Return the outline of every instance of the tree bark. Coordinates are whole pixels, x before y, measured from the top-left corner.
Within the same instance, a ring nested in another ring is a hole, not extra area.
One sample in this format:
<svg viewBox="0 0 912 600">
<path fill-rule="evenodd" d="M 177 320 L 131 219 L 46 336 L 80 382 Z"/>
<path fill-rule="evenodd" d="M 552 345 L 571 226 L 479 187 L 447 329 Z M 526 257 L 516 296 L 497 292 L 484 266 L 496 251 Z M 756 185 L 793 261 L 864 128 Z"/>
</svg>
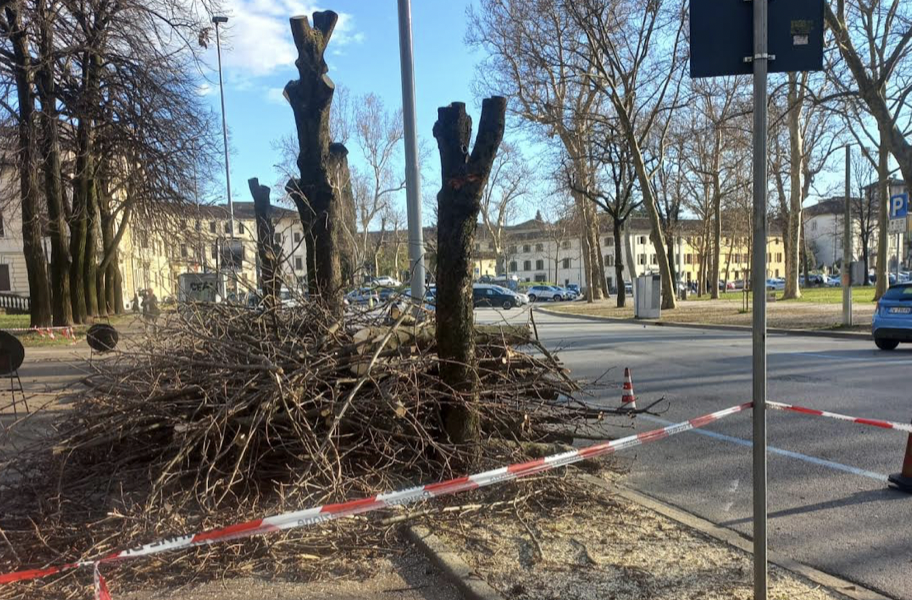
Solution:
<svg viewBox="0 0 912 600">
<path fill-rule="evenodd" d="M 878 192 L 879 196 L 878 209 L 879 213 L 878 226 L 878 245 L 877 252 L 875 301 L 879 300 L 884 294 L 888 287 L 888 245 L 890 236 L 888 232 L 889 214 L 889 133 L 881 125 L 878 156 Z"/>
<path fill-rule="evenodd" d="M 481 196 L 504 133 L 506 100 L 500 97 L 484 99 L 475 145 L 470 155 L 468 150 L 471 138 L 472 120 L 466 113 L 464 103 L 455 103 L 438 109 L 438 119 L 432 132 L 437 141 L 441 161 L 442 185 L 438 195 L 436 336 L 441 378 L 461 399 L 446 409 L 443 417 L 445 430 L 451 442 L 459 444 L 472 442 L 478 438 L 477 389 L 478 384 L 475 351 L 472 286 L 472 254 Z"/>
<path fill-rule="evenodd" d="M 35 163 L 34 119 L 35 99 L 32 85 L 33 81 L 32 66 L 25 27 L 21 17 L 21 2 L 6 1 L 3 6 L 6 19 L 3 27 L 11 42 L 13 53 L 13 67 L 19 111 L 18 118 L 18 163 L 22 221 L 23 250 L 29 286 L 30 304 L 30 323 L 33 327 L 50 325 L 52 321 L 51 298 L 46 259 L 42 247 L 42 230 Z"/>
<path fill-rule="evenodd" d="M 328 69 L 323 55 L 339 16 L 331 11 L 318 11 L 313 14 L 313 28 L 306 17 L 292 17 L 290 21 L 294 42 L 299 55 L 296 64 L 300 78 L 285 85 L 285 92 L 294 113 L 299 147 L 297 164 L 301 177 L 295 183 L 296 193 L 292 195 L 307 234 L 308 227 L 313 240 L 308 250 L 308 279 L 312 284 L 311 295 L 323 303 L 332 314 L 342 315 L 342 289 L 341 254 L 343 243 L 341 232 L 345 199 L 343 187 L 332 183 L 342 181 L 350 183 L 345 145 L 331 143 L 329 122 L 331 105 L 335 86 L 327 74 Z"/>
<path fill-rule="evenodd" d="M 267 308 L 273 308 L 277 305 L 281 284 L 279 273 L 280 248 L 275 242 L 275 227 L 271 218 L 270 187 L 259 184 L 258 178 L 250 178 L 248 183 L 254 202 L 256 225 L 258 255 L 260 264 L 260 276 L 258 285 L 263 295 L 263 301 Z"/>
<path fill-rule="evenodd" d="M 63 195 L 59 138 L 56 84 L 54 74 L 54 61 L 49 58 L 53 52 L 53 34 L 52 19 L 47 13 L 46 3 L 42 1 L 37 4 L 40 24 L 39 54 L 45 58 L 37 73 L 37 90 L 41 105 L 43 170 L 48 219 L 48 233 L 51 245 L 51 276 L 53 324 L 57 326 L 67 326 L 73 323 L 69 277 L 70 261 Z"/>
<path fill-rule="evenodd" d="M 623 223 L 613 218 L 614 253 L 615 257 L 615 278 L 617 289 L 617 307 L 622 308 L 626 306 L 626 289 L 623 277 L 624 265 L 625 261 L 622 247 Z"/>
<path fill-rule="evenodd" d="M 789 110 L 787 117 L 790 147 L 789 166 L 790 187 L 789 192 L 789 210 L 787 215 L 785 235 L 788 241 L 785 247 L 785 264 L 786 278 L 783 299 L 796 299 L 801 297 L 799 281 L 802 212 L 804 184 L 803 180 L 804 150 L 804 142 L 801 129 L 801 112 L 804 92 L 798 89 L 797 75 L 791 72 L 788 76 L 788 94 L 787 98 Z"/>
<path fill-rule="evenodd" d="M 97 257 L 98 235 L 98 202 L 96 184 L 94 173 L 94 149 L 90 149 L 87 155 L 86 165 L 87 169 L 86 176 L 86 227 L 84 267 L 85 271 L 84 279 L 87 316 L 94 317 L 100 314 L 99 300 L 97 290 Z"/>
<path fill-rule="evenodd" d="M 720 295 L 719 284 L 721 272 L 722 222 L 722 213 L 721 206 L 722 196 L 720 176 L 720 164 L 722 148 L 722 132 L 720 127 L 716 127 L 714 143 L 712 183 L 713 187 L 713 235 L 712 260 L 710 297 L 717 300 Z"/>
</svg>

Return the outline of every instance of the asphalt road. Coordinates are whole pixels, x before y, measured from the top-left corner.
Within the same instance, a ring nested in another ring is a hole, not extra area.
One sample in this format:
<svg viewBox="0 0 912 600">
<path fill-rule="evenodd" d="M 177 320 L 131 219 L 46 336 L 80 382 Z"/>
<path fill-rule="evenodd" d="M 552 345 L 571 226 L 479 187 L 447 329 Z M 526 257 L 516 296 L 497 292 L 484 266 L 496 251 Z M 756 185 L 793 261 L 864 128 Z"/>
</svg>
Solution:
<svg viewBox="0 0 912 600">
<path fill-rule="evenodd" d="M 820 418 L 772 411 L 768 416 L 769 458 L 769 549 L 898 599 L 912 599 L 912 496 L 887 488 L 886 476 L 900 470 L 907 434 Z M 631 367 L 639 406 L 664 396 L 666 411 L 660 417 L 640 416 L 634 427 L 641 432 L 751 400 L 751 340 L 748 333 L 648 326 L 575 319 L 534 312 L 540 336 L 548 346 L 556 349 L 575 377 L 590 381 L 602 377 L 606 387 L 594 390 L 593 402 L 617 407 L 624 367 Z M 912 346 L 902 346 L 892 354 L 878 351 L 871 341 L 773 335 L 768 342 L 769 399 L 862 417 L 908 422 L 912 416 Z M 751 415 L 741 413 L 694 432 L 688 432 L 617 455 L 629 469 L 628 486 L 750 537 L 752 532 Z M 527 321 L 529 310 L 504 312 L 482 308 L 475 313 L 478 322 Z M 631 430 L 618 428 L 611 435 L 629 435 Z"/>
</svg>

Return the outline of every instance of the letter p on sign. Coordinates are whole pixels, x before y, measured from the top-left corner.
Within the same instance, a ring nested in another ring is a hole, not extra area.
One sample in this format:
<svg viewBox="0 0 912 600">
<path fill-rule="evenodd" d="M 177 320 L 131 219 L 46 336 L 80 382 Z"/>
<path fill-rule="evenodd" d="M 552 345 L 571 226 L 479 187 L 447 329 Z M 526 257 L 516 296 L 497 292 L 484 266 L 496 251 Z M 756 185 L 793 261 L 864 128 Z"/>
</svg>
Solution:
<svg viewBox="0 0 912 600">
<path fill-rule="evenodd" d="M 904 193 L 891 196 L 889 205 L 890 211 L 890 219 L 899 219 L 906 218 L 908 214 L 908 194 Z"/>
</svg>

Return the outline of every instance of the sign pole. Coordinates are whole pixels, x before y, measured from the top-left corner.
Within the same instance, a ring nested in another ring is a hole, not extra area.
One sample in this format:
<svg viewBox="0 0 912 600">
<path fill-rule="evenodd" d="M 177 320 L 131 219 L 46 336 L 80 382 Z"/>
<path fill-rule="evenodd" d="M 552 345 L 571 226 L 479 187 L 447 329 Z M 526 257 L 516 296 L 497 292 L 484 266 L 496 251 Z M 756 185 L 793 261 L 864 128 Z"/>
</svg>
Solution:
<svg viewBox="0 0 912 600">
<path fill-rule="evenodd" d="M 767 264 L 767 142 L 768 120 L 767 93 L 768 66 L 768 0 L 753 0 L 753 135 L 753 200 L 754 204 L 752 286 L 754 298 L 753 317 L 753 537 L 754 563 L 754 600 L 768 600 L 767 512 L 767 434 L 766 430 L 767 354 L 766 346 L 767 326 L 766 282 Z"/>
<path fill-rule="evenodd" d="M 851 145 L 847 143 L 845 157 L 845 203 L 843 233 L 843 257 L 841 273 L 841 282 L 843 298 L 843 326 L 848 327 L 853 326 L 852 289 L 853 284 L 850 265 L 852 260 L 853 234 L 851 211 Z"/>
</svg>

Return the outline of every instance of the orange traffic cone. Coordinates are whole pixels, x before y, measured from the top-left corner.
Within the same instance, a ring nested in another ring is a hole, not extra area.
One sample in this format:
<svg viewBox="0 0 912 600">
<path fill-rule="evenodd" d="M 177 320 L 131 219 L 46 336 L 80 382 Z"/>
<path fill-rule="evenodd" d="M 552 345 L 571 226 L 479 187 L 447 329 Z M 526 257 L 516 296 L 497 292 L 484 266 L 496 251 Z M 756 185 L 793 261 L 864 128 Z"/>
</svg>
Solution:
<svg viewBox="0 0 912 600">
<path fill-rule="evenodd" d="M 908 438 L 902 469 L 900 473 L 889 475 L 888 480 L 891 485 L 897 489 L 910 493 L 912 493 L 912 433 Z"/>
<path fill-rule="evenodd" d="M 621 403 L 622 401 L 622 408 L 633 410 L 636 410 L 636 397 L 634 393 L 630 368 L 625 368 L 623 389 Z"/>
</svg>

